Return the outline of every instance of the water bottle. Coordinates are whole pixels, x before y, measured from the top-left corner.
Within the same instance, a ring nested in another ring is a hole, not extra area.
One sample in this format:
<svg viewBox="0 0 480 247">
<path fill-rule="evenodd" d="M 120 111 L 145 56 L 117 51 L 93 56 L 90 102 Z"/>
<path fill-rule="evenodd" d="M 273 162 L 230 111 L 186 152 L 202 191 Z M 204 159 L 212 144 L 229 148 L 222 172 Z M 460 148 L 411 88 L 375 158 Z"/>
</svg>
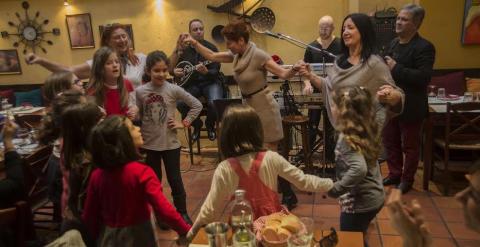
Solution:
<svg viewBox="0 0 480 247">
<path fill-rule="evenodd" d="M 249 202 L 244 198 L 246 193 L 245 190 L 240 190 L 240 189 L 235 191 L 235 199 L 232 205 L 231 210 L 231 223 L 232 229 L 234 232 L 240 227 L 243 222 L 247 228 L 251 228 L 253 224 L 253 211 L 251 206 Z"/>
</svg>

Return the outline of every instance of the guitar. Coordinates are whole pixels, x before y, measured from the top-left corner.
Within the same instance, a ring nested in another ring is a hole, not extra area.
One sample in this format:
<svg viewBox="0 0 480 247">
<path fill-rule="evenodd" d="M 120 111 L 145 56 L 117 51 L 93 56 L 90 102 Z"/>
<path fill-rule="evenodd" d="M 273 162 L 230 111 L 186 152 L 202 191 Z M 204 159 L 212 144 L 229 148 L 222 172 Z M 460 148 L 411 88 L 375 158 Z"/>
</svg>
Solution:
<svg viewBox="0 0 480 247">
<path fill-rule="evenodd" d="M 182 87 L 189 79 L 194 72 L 198 70 L 198 65 L 193 65 L 188 61 L 182 61 L 178 63 L 175 68 L 179 68 L 184 70 L 183 71 L 184 75 L 176 80 L 176 84 Z M 200 63 L 201 64 L 205 66 L 211 63 L 212 63 L 212 61 L 206 60 Z"/>
</svg>

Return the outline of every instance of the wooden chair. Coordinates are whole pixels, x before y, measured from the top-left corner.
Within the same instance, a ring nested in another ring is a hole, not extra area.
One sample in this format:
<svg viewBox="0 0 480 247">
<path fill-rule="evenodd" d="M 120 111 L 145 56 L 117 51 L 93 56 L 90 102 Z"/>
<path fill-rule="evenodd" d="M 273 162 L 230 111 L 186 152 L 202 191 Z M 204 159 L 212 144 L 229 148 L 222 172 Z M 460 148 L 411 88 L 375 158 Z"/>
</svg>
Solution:
<svg viewBox="0 0 480 247">
<path fill-rule="evenodd" d="M 443 180 L 444 184 L 444 194 L 448 195 L 449 189 L 451 182 L 451 171 L 456 172 L 466 172 L 468 169 L 478 157 L 480 150 L 480 102 L 471 102 L 457 103 L 453 104 L 449 102 L 447 104 L 447 112 L 445 122 L 445 135 L 434 139 L 434 145 L 442 152 L 434 153 L 434 157 L 442 161 L 440 162 L 435 162 L 435 167 L 443 171 L 443 174 L 447 177 Z M 467 151 L 469 158 L 463 155 L 452 160 L 452 153 L 455 149 L 455 152 L 462 151 Z"/>
<path fill-rule="evenodd" d="M 29 129 L 33 128 L 37 128 L 40 126 L 43 115 L 39 114 L 24 114 L 20 115 L 15 115 L 15 120 L 18 125 L 23 128 L 29 128 Z"/>
<path fill-rule="evenodd" d="M 43 223 L 53 223 L 58 221 L 60 213 L 55 207 L 46 205 L 49 204 L 47 183 L 45 182 L 46 170 L 48 165 L 48 161 L 53 149 L 51 145 L 47 145 L 40 148 L 30 155 L 24 158 L 25 162 L 25 177 L 27 193 L 27 197 L 30 205 L 31 205 L 33 214 L 37 216 L 50 216 L 52 219 L 43 220 L 45 219 L 38 220 L 34 220 L 35 228 L 52 230 L 52 227 L 45 227 Z"/>
<path fill-rule="evenodd" d="M 2 229 L 6 229 L 6 227 L 10 227 L 13 231 L 15 235 L 15 246 L 25 246 L 25 242 L 27 233 L 27 227 L 28 217 L 27 213 L 30 209 L 25 201 L 20 201 L 15 204 L 15 207 L 0 209 L 0 226 L 2 226 Z"/>
</svg>

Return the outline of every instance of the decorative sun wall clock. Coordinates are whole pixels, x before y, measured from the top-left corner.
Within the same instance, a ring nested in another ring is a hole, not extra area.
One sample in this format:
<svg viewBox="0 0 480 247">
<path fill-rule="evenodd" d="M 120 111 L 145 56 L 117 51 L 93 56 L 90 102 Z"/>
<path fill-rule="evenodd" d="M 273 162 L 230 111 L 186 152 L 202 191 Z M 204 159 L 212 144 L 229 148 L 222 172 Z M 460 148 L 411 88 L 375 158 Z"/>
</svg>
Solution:
<svg viewBox="0 0 480 247">
<path fill-rule="evenodd" d="M 6 31 L 2 31 L 1 34 L 2 38 L 7 38 L 10 36 L 15 36 L 18 38 L 13 44 L 14 48 L 18 48 L 23 44 L 23 53 L 26 54 L 29 48 L 35 53 L 37 49 L 41 49 L 44 53 L 48 53 L 44 46 L 46 44 L 53 45 L 53 41 L 45 39 L 46 34 L 60 35 L 60 29 L 54 28 L 50 31 L 45 31 L 46 27 L 45 26 L 49 24 L 49 19 L 39 20 L 40 12 L 38 11 L 36 12 L 34 17 L 32 18 L 28 15 L 28 10 L 30 6 L 28 1 L 22 2 L 22 6 L 25 11 L 25 16 L 23 19 L 17 11 L 15 14 L 19 22 L 18 24 L 12 21 L 8 21 L 8 25 L 17 29 L 15 33 L 10 33 Z"/>
</svg>

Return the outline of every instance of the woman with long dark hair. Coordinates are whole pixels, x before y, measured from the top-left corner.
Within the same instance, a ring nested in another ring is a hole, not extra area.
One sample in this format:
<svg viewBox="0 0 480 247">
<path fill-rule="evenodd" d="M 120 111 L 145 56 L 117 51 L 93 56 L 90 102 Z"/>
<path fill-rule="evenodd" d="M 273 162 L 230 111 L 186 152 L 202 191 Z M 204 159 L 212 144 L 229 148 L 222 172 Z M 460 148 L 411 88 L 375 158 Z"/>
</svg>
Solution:
<svg viewBox="0 0 480 247">
<path fill-rule="evenodd" d="M 397 114 L 401 112 L 403 108 L 404 93 L 400 88 L 396 87 L 388 67 L 380 56 L 376 55 L 375 46 L 375 33 L 371 19 L 367 15 L 359 13 L 354 13 L 345 17 L 342 26 L 342 37 L 341 41 L 342 51 L 335 61 L 333 68 L 326 78 L 319 77 L 312 73 L 309 66 L 302 66 L 300 73 L 308 78 L 313 85 L 322 91 L 329 118 L 333 126 L 336 127 L 336 120 L 331 113 L 332 93 L 338 88 L 346 86 L 360 86 L 364 87 L 369 91 L 371 95 L 376 95 L 373 102 L 376 107 L 376 118 L 379 124 L 383 127 L 388 111 L 392 114 Z"/>
</svg>

